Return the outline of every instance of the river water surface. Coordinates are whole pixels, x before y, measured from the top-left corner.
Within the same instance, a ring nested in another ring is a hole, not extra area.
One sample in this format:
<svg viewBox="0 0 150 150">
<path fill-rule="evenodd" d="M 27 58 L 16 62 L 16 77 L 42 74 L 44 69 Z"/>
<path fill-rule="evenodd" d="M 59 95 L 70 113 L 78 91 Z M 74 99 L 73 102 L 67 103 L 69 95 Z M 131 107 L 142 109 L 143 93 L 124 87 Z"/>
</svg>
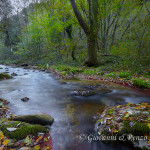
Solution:
<svg viewBox="0 0 150 150">
<path fill-rule="evenodd" d="M 94 125 L 95 121 L 93 117 L 98 111 L 102 111 L 105 106 L 112 106 L 118 104 L 125 104 L 129 102 L 134 103 L 146 102 L 150 103 L 150 99 L 148 95 L 144 94 L 144 91 L 129 88 L 118 85 L 101 82 L 87 81 L 59 81 L 51 74 L 34 70 L 30 70 L 26 69 L 0 65 L 0 72 L 9 72 L 9 74 L 14 72 L 18 74 L 18 76 L 16 76 L 12 79 L 0 81 L 0 97 L 6 99 L 10 102 L 9 106 L 13 114 L 17 115 L 37 113 L 46 113 L 52 116 L 55 120 L 50 130 L 51 136 L 53 140 L 53 149 L 56 150 L 120 150 L 129 150 L 133 148 L 122 145 L 111 146 L 104 144 L 99 141 L 93 141 L 89 143 L 87 139 L 82 141 L 79 138 L 81 134 L 84 138 L 84 134 L 87 135 L 94 134 Z M 96 90 L 97 94 L 92 96 L 84 97 L 79 96 L 75 96 L 72 94 L 74 90 L 78 90 L 80 89 L 91 90 Z M 28 97 L 31 99 L 27 102 L 22 102 L 20 98 Z"/>
</svg>

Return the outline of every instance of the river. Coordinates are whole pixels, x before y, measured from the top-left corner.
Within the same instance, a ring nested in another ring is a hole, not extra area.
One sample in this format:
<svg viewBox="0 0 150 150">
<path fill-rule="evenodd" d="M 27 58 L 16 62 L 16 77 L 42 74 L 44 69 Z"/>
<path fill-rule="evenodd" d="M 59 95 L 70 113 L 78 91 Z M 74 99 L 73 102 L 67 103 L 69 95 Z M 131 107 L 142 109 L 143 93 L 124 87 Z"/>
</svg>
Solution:
<svg viewBox="0 0 150 150">
<path fill-rule="evenodd" d="M 118 104 L 125 104 L 129 102 L 133 103 L 148 102 L 148 104 L 150 99 L 148 95 L 144 94 L 144 91 L 129 88 L 114 84 L 102 82 L 88 81 L 73 81 L 57 80 L 53 74 L 42 72 L 37 70 L 33 70 L 13 67 L 9 66 L 0 65 L 0 72 L 9 72 L 9 74 L 14 72 L 19 74 L 12 79 L 0 81 L 0 97 L 6 99 L 10 102 L 9 107 L 11 108 L 11 112 L 16 115 L 28 114 L 37 113 L 45 113 L 51 115 L 55 121 L 51 127 L 50 132 L 53 142 L 53 149 L 56 150 L 120 150 L 128 150 L 133 149 L 124 145 L 120 145 L 112 146 L 104 144 L 99 141 L 88 142 L 88 140 L 79 140 L 79 134 L 83 137 L 85 133 L 86 135 L 95 134 L 94 129 L 94 125 L 95 121 L 93 117 L 98 111 L 102 111 L 105 106 L 112 106 Z M 85 97 L 79 96 L 75 96 L 72 92 L 80 89 L 93 89 L 97 91 L 96 95 Z M 28 97 L 31 99 L 27 102 L 22 102 L 20 98 Z"/>
</svg>

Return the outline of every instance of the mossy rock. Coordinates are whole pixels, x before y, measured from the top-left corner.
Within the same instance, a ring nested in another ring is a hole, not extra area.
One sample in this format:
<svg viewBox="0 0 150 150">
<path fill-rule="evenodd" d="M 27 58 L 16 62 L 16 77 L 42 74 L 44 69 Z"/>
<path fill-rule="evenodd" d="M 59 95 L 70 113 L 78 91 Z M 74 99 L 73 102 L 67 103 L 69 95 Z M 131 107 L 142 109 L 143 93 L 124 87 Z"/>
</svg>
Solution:
<svg viewBox="0 0 150 150">
<path fill-rule="evenodd" d="M 11 79 L 12 77 L 8 74 L 4 73 L 0 73 L 0 80 L 3 79 Z"/>
<path fill-rule="evenodd" d="M 7 122 L 3 124 L 2 125 L 0 128 L 3 132 L 5 136 L 7 136 L 12 139 L 15 139 L 20 140 L 25 138 L 29 135 L 34 135 L 34 136 L 38 134 L 39 132 L 42 133 L 48 133 L 48 131 L 44 126 L 38 125 L 32 125 L 27 123 L 16 121 L 9 121 L 11 122 Z M 13 131 L 10 131 L 6 128 L 17 128 L 17 129 Z"/>
<path fill-rule="evenodd" d="M 39 113 L 39 114 L 23 115 L 21 115 L 14 117 L 14 119 L 12 120 L 19 121 L 35 124 L 46 125 L 52 125 L 53 121 L 54 123 L 54 118 L 49 115 L 43 113 Z"/>
<path fill-rule="evenodd" d="M 148 141 L 149 137 L 145 135 L 150 135 L 150 106 L 148 103 L 144 103 L 136 104 L 128 103 L 130 104 L 119 105 L 110 107 L 106 107 L 106 108 L 103 112 L 98 114 L 96 123 L 95 127 L 98 134 L 98 135 L 103 136 L 109 136 L 113 135 L 117 137 L 117 140 L 112 142 L 116 143 L 121 142 L 123 142 L 118 139 L 123 135 L 125 135 L 125 143 L 131 144 L 136 147 L 141 148 L 145 146 L 145 147 L 149 147 L 148 145 Z M 143 137 L 148 138 L 143 140 L 144 141 L 142 145 L 141 144 L 141 139 L 137 137 Z M 108 141 L 107 141 L 108 143 L 110 142 Z"/>
</svg>

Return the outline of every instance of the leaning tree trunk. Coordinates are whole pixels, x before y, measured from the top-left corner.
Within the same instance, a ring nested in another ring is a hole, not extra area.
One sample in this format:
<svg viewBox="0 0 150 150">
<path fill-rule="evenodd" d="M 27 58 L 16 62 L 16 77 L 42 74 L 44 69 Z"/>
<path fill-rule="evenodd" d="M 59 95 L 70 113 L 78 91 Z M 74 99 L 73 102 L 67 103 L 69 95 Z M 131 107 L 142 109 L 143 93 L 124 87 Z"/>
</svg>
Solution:
<svg viewBox="0 0 150 150">
<path fill-rule="evenodd" d="M 98 65 L 97 54 L 97 40 L 96 36 L 92 35 L 88 35 L 90 36 L 87 36 L 87 46 L 88 54 L 87 52 L 88 56 L 88 57 L 84 64 L 89 67 L 96 66 Z"/>
</svg>

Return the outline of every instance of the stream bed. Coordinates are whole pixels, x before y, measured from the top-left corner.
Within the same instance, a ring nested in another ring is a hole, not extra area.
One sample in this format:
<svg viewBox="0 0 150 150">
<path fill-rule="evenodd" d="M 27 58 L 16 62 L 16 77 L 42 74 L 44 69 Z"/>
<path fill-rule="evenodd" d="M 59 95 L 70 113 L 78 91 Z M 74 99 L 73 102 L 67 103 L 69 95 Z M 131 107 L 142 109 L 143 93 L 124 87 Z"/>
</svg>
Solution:
<svg viewBox="0 0 150 150">
<path fill-rule="evenodd" d="M 1 65 L 0 66 L 0 72 L 16 73 L 17 75 L 12 79 L 0 81 L 0 98 L 6 99 L 10 102 L 9 106 L 13 114 L 18 115 L 38 113 L 45 113 L 51 115 L 55 121 L 51 127 L 50 132 L 53 142 L 53 149 L 56 150 L 121 150 L 130 150 L 134 148 L 123 145 L 119 145 L 111 146 L 103 143 L 99 141 L 94 141 L 90 142 L 87 140 L 81 139 L 79 138 L 84 138 L 84 135 L 90 135 L 95 134 L 94 127 L 95 121 L 93 117 L 96 113 L 102 111 L 105 106 L 111 106 L 119 104 L 136 103 L 146 102 L 150 103 L 149 95 L 144 94 L 144 90 L 133 89 L 114 84 L 98 81 L 60 80 L 56 79 L 53 74 L 42 72 L 37 70 L 33 70 Z M 86 96 L 77 96 L 72 93 L 77 90 L 92 90 L 96 91 L 96 95 Z M 29 97 L 30 99 L 27 103 L 20 100 L 24 97 Z"/>
</svg>

